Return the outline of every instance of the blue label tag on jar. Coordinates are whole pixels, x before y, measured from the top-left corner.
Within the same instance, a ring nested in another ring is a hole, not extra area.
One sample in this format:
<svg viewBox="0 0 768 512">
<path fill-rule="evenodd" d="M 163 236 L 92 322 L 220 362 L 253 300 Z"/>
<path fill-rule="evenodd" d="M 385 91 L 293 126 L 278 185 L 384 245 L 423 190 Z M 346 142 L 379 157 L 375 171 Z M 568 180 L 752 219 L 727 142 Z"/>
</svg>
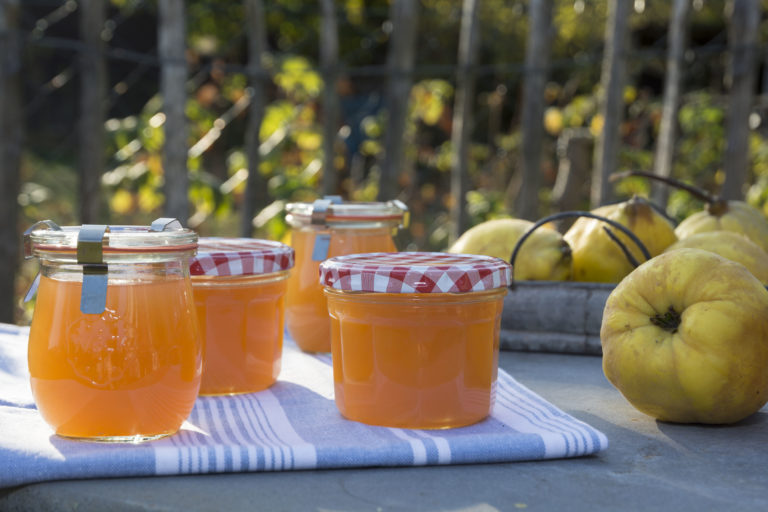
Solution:
<svg viewBox="0 0 768 512">
<path fill-rule="evenodd" d="M 324 261 L 327 259 L 329 250 L 330 242 L 330 234 L 317 234 L 315 238 L 312 255 L 312 261 Z"/>
<path fill-rule="evenodd" d="M 96 272 L 92 273 L 84 272 L 81 293 L 81 298 L 80 309 L 83 314 L 95 314 L 99 315 L 105 311 L 108 282 L 108 277 L 106 273 L 100 272 Z"/>
<path fill-rule="evenodd" d="M 101 314 L 105 311 L 108 280 L 108 267 L 103 261 L 103 250 L 104 236 L 110 229 L 105 225 L 83 225 L 78 233 L 77 246 L 77 256 L 78 264 L 82 264 L 83 274 L 80 309 L 83 314 Z"/>
</svg>

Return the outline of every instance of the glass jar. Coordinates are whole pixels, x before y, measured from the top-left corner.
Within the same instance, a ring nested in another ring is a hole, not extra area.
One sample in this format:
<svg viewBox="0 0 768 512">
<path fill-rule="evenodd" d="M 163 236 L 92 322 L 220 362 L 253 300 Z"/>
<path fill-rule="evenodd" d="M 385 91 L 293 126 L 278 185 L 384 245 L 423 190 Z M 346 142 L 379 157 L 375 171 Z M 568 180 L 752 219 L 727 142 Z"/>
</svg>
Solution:
<svg viewBox="0 0 768 512">
<path fill-rule="evenodd" d="M 286 324 L 288 332 L 302 350 L 310 352 L 330 352 L 330 325 L 328 317 L 326 299 L 317 279 L 320 263 L 328 258 L 341 255 L 371 252 L 396 252 L 393 235 L 399 227 L 407 226 L 407 208 L 401 201 L 379 202 L 342 202 L 336 198 L 328 198 L 312 203 L 291 203 L 287 205 L 287 221 L 292 227 L 290 245 L 296 250 L 296 268 L 289 280 L 286 307 Z"/>
<path fill-rule="evenodd" d="M 400 428 L 433 429 L 460 427 L 478 422 L 489 415 L 494 402 L 498 363 L 500 324 L 504 298 L 510 279 L 511 265 L 500 259 L 475 255 L 403 252 L 394 254 L 380 253 L 343 256 L 330 259 L 320 265 L 320 281 L 325 287 L 332 328 L 332 357 L 336 405 L 344 417 L 367 424 Z"/>
<path fill-rule="evenodd" d="M 134 442 L 156 439 L 176 432 L 192 410 L 200 386 L 202 354 L 201 340 L 193 303 L 188 264 L 197 247 L 197 235 L 171 219 L 159 219 L 151 226 L 106 226 L 89 225 L 61 228 L 49 221 L 37 224 L 25 232 L 25 254 L 38 258 L 41 266 L 37 296 L 29 337 L 28 359 L 32 393 L 41 415 L 59 436 L 78 439 L 111 442 Z"/>
<path fill-rule="evenodd" d="M 200 395 L 226 395 L 254 392 L 268 388 L 277 380 L 281 367 L 284 324 L 284 298 L 289 270 L 293 266 L 294 252 L 292 248 L 282 243 L 264 240 L 240 238 L 201 238 L 198 251 L 190 266 L 194 298 L 203 337 L 203 371 Z"/>
</svg>

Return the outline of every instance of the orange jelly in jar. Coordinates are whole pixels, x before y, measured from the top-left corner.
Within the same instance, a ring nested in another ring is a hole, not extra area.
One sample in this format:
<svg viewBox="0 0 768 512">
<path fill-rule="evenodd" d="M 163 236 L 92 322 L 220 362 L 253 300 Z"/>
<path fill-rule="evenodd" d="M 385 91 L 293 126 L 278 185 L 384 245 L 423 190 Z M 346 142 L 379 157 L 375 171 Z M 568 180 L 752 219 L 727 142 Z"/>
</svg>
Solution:
<svg viewBox="0 0 768 512">
<path fill-rule="evenodd" d="M 328 200 L 319 200 L 313 203 L 291 203 L 287 205 L 287 221 L 292 227 L 290 244 L 296 252 L 296 267 L 288 281 L 288 289 L 286 303 L 286 326 L 290 335 L 302 350 L 310 352 L 331 352 L 331 333 L 326 298 L 318 281 L 319 264 L 330 257 L 350 254 L 374 252 L 397 252 L 393 237 L 393 232 L 407 222 L 407 209 L 403 203 L 395 201 L 385 203 L 335 202 Z"/>
<path fill-rule="evenodd" d="M 281 367 L 284 324 L 284 300 L 289 270 L 293 265 L 294 253 L 292 248 L 282 243 L 264 240 L 237 238 L 201 238 L 198 253 L 190 264 L 193 292 L 204 342 L 202 383 L 200 389 L 200 395 L 226 395 L 254 392 L 268 388 L 277 380 Z"/>
<path fill-rule="evenodd" d="M 202 359 L 201 340 L 193 303 L 187 260 L 195 252 L 197 236 L 174 221 L 172 230 L 162 230 L 170 219 L 162 219 L 159 227 L 107 226 L 58 227 L 49 222 L 49 229 L 33 229 L 24 236 L 29 253 L 41 259 L 41 277 L 30 332 L 28 356 L 32 392 L 38 409 L 45 420 L 59 436 L 86 440 L 113 442 L 135 442 L 159 438 L 176 432 L 192 410 L 200 384 Z"/>
<path fill-rule="evenodd" d="M 490 414 L 494 401 L 498 367 L 499 335 L 502 308 L 510 278 L 511 267 L 505 261 L 492 257 L 457 254 L 404 252 L 395 254 L 377 253 L 345 256 L 329 259 L 321 265 L 321 281 L 325 286 L 332 327 L 332 355 L 336 406 L 344 417 L 367 424 L 399 428 L 436 429 L 460 427 L 481 421 Z"/>
</svg>

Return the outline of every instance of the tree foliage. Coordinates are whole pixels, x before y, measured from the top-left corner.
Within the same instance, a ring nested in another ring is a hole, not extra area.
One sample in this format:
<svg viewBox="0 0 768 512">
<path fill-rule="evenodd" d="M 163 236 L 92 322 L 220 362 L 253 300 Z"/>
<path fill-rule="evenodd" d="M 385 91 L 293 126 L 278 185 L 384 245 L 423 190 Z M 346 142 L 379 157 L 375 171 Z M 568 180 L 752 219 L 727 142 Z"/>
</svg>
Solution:
<svg viewBox="0 0 768 512">
<path fill-rule="evenodd" d="M 271 200 L 256 217 L 254 235 L 279 240 L 286 234 L 282 205 L 290 201 L 310 201 L 316 197 L 322 168 L 320 93 L 325 85 L 319 65 L 320 5 L 298 0 L 265 0 L 270 57 L 264 64 L 268 72 L 265 116 L 261 129 L 261 167 L 248 171 L 243 142 L 249 95 L 242 2 L 194 0 L 187 2 L 189 82 L 187 102 L 191 216 L 190 225 L 204 235 L 236 235 L 247 172 L 260 172 L 266 180 Z M 398 237 L 402 249 L 443 250 L 448 242 L 448 210 L 455 199 L 450 196 L 450 140 L 461 2 L 450 0 L 421 0 L 414 85 L 409 98 L 408 124 L 404 133 L 407 163 L 396 178 L 402 197 L 412 210 L 412 226 Z M 505 190 L 514 186 L 518 168 L 520 95 L 527 24 L 527 1 L 486 0 L 480 3 L 481 44 L 470 164 L 471 191 L 465 199 L 473 222 L 508 215 Z M 335 86 L 341 97 L 342 115 L 334 172 L 339 173 L 339 193 L 350 200 L 373 200 L 377 195 L 379 166 L 383 156 L 385 116 L 381 103 L 386 82 L 385 62 L 391 29 L 388 0 L 342 0 L 337 3 L 340 49 L 340 80 Z M 107 123 L 107 163 L 102 184 L 110 206 L 110 223 L 145 224 L 163 213 L 163 116 L 157 89 L 157 68 L 111 58 L 112 103 Z M 597 133 L 601 124 L 597 103 L 606 0 L 556 0 L 551 79 L 544 92 L 548 106 L 542 123 L 547 135 L 543 153 L 541 197 L 547 208 L 558 165 L 556 149 L 557 138 L 568 128 L 581 127 Z M 715 190 L 722 183 L 725 89 L 722 79 L 725 63 L 724 1 L 695 1 L 690 23 L 690 43 L 682 104 L 677 118 L 680 132 L 674 167 L 675 176 Z M 76 145 L 71 137 L 77 80 L 71 80 L 50 95 L 47 113 L 41 109 L 34 116 L 24 161 L 23 188 L 19 200 L 25 224 L 47 217 L 64 224 L 76 223 Z M 630 24 L 633 52 L 629 59 L 620 167 L 651 170 L 660 117 L 669 3 L 637 0 Z M 116 20 L 109 45 L 154 55 L 149 40 L 154 38 L 155 1 L 111 0 L 110 20 Z M 765 112 L 756 108 L 750 144 L 753 178 L 747 199 L 768 212 L 768 148 L 766 143 Z M 44 88 L 44 66 L 65 65 L 72 54 L 42 46 L 28 50 L 29 80 Z M 683 193 L 673 193 L 668 211 L 679 219 L 701 206 Z M 618 184 L 620 194 L 647 193 L 650 186 L 639 178 Z M 76 24 L 59 28 L 63 36 L 76 37 Z"/>
</svg>

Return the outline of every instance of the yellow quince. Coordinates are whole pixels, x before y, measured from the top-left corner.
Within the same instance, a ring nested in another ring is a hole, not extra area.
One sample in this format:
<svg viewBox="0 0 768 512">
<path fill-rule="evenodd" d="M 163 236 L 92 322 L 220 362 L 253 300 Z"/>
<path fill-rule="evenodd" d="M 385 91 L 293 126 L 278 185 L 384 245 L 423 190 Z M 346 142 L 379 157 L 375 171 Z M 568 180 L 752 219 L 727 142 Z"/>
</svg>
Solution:
<svg viewBox="0 0 768 512">
<path fill-rule="evenodd" d="M 544 280 L 561 281 L 570 279 L 572 264 L 571 249 L 558 231 L 544 225 L 532 232 L 528 238 L 521 245 L 513 266 L 514 280 Z M 467 229 L 446 252 L 457 253 L 478 254 L 496 257 L 509 261 L 515 246 L 520 238 L 535 224 L 531 221 L 515 218 L 505 218 L 486 221 Z"/>
<path fill-rule="evenodd" d="M 707 250 L 743 265 L 765 285 L 768 285 L 768 253 L 744 235 L 730 231 L 710 231 L 693 234 L 674 243 L 665 249 L 666 252 L 682 248 L 695 248 Z"/>
<path fill-rule="evenodd" d="M 758 245 L 764 250 L 768 252 L 768 221 L 761 211 L 745 202 L 734 200 L 718 200 L 708 204 L 707 209 L 691 214 L 679 223 L 675 231 L 678 238 L 683 239 L 697 233 L 715 231 L 733 231 L 746 236 Z"/>
<path fill-rule="evenodd" d="M 696 249 L 679 249 L 658 256 L 642 264 L 621 281 L 608 297 L 602 318 L 601 333 L 604 373 L 608 379 L 635 408 L 662 421 L 689 423 L 730 423 L 738 421 L 759 410 L 768 401 L 768 291 L 744 266 L 707 251 Z"/>
<path fill-rule="evenodd" d="M 667 176 L 663 176 L 641 171 L 626 171 L 613 174 L 610 178 L 612 181 L 632 176 L 639 176 L 663 183 L 668 186 L 684 190 L 705 203 L 705 208 L 688 216 L 677 225 L 675 232 L 678 239 L 684 239 L 696 233 L 715 231 L 732 231 L 745 235 L 768 253 L 768 221 L 761 211 L 743 201 L 725 199 L 709 192 L 704 189 Z"/>
<path fill-rule="evenodd" d="M 626 247 L 639 263 L 645 260 L 639 248 L 629 237 L 600 220 L 588 217 L 581 217 L 565 232 L 564 239 L 570 244 L 573 254 L 573 280 L 580 281 L 617 283 L 634 268 L 619 246 L 605 231 L 605 227 L 609 228 Z M 634 233 L 646 247 L 651 256 L 657 256 L 668 246 L 677 240 L 672 222 L 653 208 L 649 201 L 635 195 L 631 200 L 594 209 L 592 213 L 620 223 Z"/>
</svg>

